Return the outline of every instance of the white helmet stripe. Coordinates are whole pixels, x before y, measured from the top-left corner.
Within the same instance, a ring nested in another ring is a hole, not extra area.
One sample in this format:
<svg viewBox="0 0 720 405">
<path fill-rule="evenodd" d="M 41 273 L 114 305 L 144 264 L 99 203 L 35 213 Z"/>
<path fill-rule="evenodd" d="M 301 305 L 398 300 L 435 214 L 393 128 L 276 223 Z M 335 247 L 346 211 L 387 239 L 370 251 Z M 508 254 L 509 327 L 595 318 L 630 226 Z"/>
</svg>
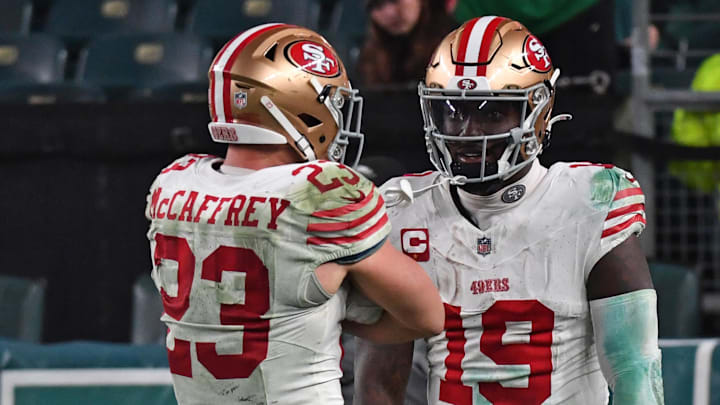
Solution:
<svg viewBox="0 0 720 405">
<path fill-rule="evenodd" d="M 231 113 L 230 94 L 230 83 L 225 81 L 224 74 L 231 66 L 238 53 L 254 38 L 264 32 L 270 29 L 287 25 L 278 23 L 271 23 L 258 26 L 245 31 L 234 38 L 221 52 L 212 68 L 211 86 L 212 108 L 211 112 L 213 121 L 218 122 L 230 122 L 232 118 Z"/>
<path fill-rule="evenodd" d="M 465 58 L 460 62 L 471 63 L 477 63 L 479 57 L 484 35 L 491 21 L 497 17 L 493 16 L 484 16 L 475 23 L 469 37 L 464 54 Z M 470 76 L 477 76 L 477 66 L 464 66 L 463 75 L 467 77 Z"/>
</svg>

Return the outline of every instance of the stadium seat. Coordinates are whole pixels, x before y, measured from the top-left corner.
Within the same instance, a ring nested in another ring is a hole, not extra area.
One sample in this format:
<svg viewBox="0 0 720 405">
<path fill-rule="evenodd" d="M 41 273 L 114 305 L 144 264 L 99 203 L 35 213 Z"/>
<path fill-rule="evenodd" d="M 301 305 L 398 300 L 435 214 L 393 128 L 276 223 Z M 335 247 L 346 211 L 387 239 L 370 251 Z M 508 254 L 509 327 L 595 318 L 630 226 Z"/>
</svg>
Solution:
<svg viewBox="0 0 720 405">
<path fill-rule="evenodd" d="M 136 344 L 142 344 L 163 343 L 166 335 L 166 327 L 160 319 L 163 313 L 163 306 L 161 298 L 149 273 L 139 276 L 133 285 L 132 298 L 132 314 L 131 337 L 131 343 Z"/>
<path fill-rule="evenodd" d="M 682 266 L 667 263 L 651 262 L 650 267 L 651 275 L 658 297 L 658 307 L 659 337 L 665 338 L 698 337 L 701 332 L 701 318 L 699 294 L 699 281 L 697 276 L 693 271 Z"/>
<path fill-rule="evenodd" d="M 174 30 L 177 12 L 177 5 L 175 0 L 55 0 L 52 4 L 48 14 L 45 31 L 61 37 L 73 47 L 85 41 L 104 34 L 119 33 L 148 33 L 170 32 Z"/>
<path fill-rule="evenodd" d="M 40 342 L 42 337 L 45 293 L 46 283 L 44 279 L 34 279 L 19 277 L 0 275 L 0 336 L 31 342 Z"/>
<path fill-rule="evenodd" d="M 27 34 L 30 30 L 33 8 L 33 4 L 31 0 L 3 0 L 2 9 L 2 13 L 0 13 L 0 33 L 14 33 Z"/>
<path fill-rule="evenodd" d="M 312 29 L 317 27 L 319 12 L 319 6 L 316 0 L 198 0 L 190 12 L 187 27 L 188 31 L 211 39 L 217 47 L 244 30 L 257 25 L 272 22 L 280 22 L 299 25 Z"/>
<path fill-rule="evenodd" d="M 64 44 L 55 37 L 44 34 L 33 34 L 28 36 L 17 34 L 0 35 L 0 103 L 41 104 L 50 104 L 62 102 L 103 102 L 105 97 L 101 89 L 64 82 L 66 70 L 67 52 Z"/>
<path fill-rule="evenodd" d="M 15 34 L 0 35 L 0 86 L 35 83 L 54 83 L 61 82 L 64 76 L 67 53 L 62 42 L 48 35 L 38 34 L 27 36 Z"/>
<path fill-rule="evenodd" d="M 109 98 L 127 97 L 132 90 L 152 89 L 153 87 L 184 83 L 192 83 L 206 81 L 207 71 L 213 57 L 213 49 L 209 43 L 194 36 L 185 34 L 122 34 L 124 35 L 109 36 L 94 40 L 81 54 L 75 79 L 79 83 L 97 86 L 104 88 Z"/>
<path fill-rule="evenodd" d="M 56 38 L 45 34 L 34 34 L 27 36 L 19 34 L 0 35 L 0 102 L 5 103 L 38 104 L 49 104 L 61 102 L 96 102 L 104 100 L 104 94 L 100 89 L 63 82 L 66 69 L 67 52 L 63 43 Z"/>
</svg>

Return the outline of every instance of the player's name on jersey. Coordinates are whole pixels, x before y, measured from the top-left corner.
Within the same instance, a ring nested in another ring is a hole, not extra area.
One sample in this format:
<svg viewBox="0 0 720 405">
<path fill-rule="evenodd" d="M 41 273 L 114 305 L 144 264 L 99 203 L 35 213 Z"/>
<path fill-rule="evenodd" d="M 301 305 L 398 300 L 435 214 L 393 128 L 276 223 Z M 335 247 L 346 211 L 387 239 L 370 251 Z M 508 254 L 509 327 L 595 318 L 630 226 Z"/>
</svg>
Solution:
<svg viewBox="0 0 720 405">
<path fill-rule="evenodd" d="M 233 196 L 219 196 L 204 194 L 191 190 L 164 190 L 160 187 L 151 190 L 152 198 L 148 213 L 151 219 L 164 219 L 168 220 L 221 225 L 228 226 L 257 227 L 276 230 L 279 216 L 283 213 L 290 204 L 289 200 L 276 197 L 246 195 L 240 194 Z"/>
</svg>

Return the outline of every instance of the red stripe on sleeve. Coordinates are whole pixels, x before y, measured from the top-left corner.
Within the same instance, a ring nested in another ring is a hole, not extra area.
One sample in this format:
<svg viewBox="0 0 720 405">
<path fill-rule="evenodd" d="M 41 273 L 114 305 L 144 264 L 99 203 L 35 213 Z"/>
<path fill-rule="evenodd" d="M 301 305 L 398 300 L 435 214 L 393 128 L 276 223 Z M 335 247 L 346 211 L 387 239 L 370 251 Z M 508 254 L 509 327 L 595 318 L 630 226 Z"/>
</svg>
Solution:
<svg viewBox="0 0 720 405">
<path fill-rule="evenodd" d="M 463 76 L 464 70 L 463 72 L 464 66 L 460 63 L 464 63 L 467 49 L 468 42 L 471 34 L 474 27 L 481 17 L 473 19 L 466 23 L 465 28 L 463 31 L 458 49 L 458 54 L 456 58 L 456 76 Z"/>
<path fill-rule="evenodd" d="M 639 222 L 646 224 L 645 218 L 642 215 L 638 214 L 628 220 L 613 227 L 606 229 L 602 232 L 601 238 L 605 238 L 605 237 L 613 235 L 629 227 L 634 223 Z"/>
<path fill-rule="evenodd" d="M 388 218 L 385 213 L 374 225 L 364 231 L 357 234 L 353 236 L 332 238 L 311 237 L 307 239 L 307 244 L 319 245 L 330 244 L 336 244 L 336 245 L 356 242 L 367 238 L 368 235 L 370 235 L 383 227 L 388 222 Z"/>
<path fill-rule="evenodd" d="M 350 229 L 365 223 L 376 214 L 383 207 L 383 203 L 382 199 L 378 199 L 377 203 L 371 212 L 361 217 L 351 221 L 330 223 L 316 223 L 308 224 L 307 229 L 308 232 L 323 232 L 340 231 Z"/>
<path fill-rule="evenodd" d="M 368 204 L 372 199 L 375 194 L 375 186 L 373 185 L 371 192 L 366 195 L 364 199 L 358 202 L 354 203 L 348 204 L 344 206 L 333 209 L 322 211 L 318 211 L 311 214 L 313 217 L 324 218 L 331 218 L 345 215 L 354 211 L 360 210 Z M 382 201 L 382 197 L 380 195 L 378 199 Z"/>
<path fill-rule="evenodd" d="M 621 216 L 634 211 L 644 211 L 644 203 L 638 203 L 616 209 L 609 212 L 606 220 Z"/>
<path fill-rule="evenodd" d="M 634 188 L 630 188 L 624 189 L 619 191 L 615 194 L 614 201 L 616 201 L 623 198 L 636 195 L 642 195 L 642 191 L 640 187 L 636 187 Z"/>
<path fill-rule="evenodd" d="M 478 63 L 488 62 L 487 61 L 491 44 L 498 26 L 506 18 L 500 17 L 496 17 L 489 23 L 483 35 L 478 59 Z M 486 71 L 487 65 L 478 65 L 477 76 L 486 76 Z"/>
</svg>

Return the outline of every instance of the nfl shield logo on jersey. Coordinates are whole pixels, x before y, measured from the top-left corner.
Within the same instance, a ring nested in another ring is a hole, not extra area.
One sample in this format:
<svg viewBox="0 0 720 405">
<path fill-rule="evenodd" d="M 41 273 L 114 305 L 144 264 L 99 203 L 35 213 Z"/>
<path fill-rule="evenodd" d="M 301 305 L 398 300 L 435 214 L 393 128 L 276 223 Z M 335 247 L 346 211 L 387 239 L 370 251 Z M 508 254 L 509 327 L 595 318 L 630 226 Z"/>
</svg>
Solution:
<svg viewBox="0 0 720 405">
<path fill-rule="evenodd" d="M 241 109 L 245 108 L 247 105 L 247 93 L 244 91 L 234 92 L 234 104 L 236 108 Z"/>
<path fill-rule="evenodd" d="M 490 238 L 484 237 L 482 238 L 478 238 L 477 241 L 477 253 L 483 256 L 486 256 L 491 253 L 492 249 L 492 242 Z"/>
</svg>

